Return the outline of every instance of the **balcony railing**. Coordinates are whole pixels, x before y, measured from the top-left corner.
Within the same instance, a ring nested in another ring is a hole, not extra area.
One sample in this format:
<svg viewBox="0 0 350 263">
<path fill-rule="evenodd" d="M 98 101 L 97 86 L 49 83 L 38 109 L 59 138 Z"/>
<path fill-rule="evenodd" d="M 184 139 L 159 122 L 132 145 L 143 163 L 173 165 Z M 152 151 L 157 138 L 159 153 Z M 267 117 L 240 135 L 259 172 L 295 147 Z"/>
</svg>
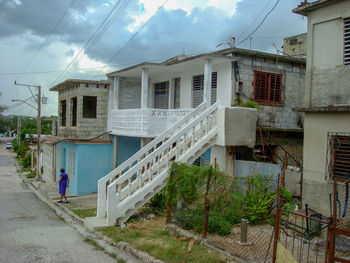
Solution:
<svg viewBox="0 0 350 263">
<path fill-rule="evenodd" d="M 110 129 L 112 132 L 112 134 L 125 136 L 140 137 L 155 137 L 174 125 L 176 123 L 190 113 L 194 109 L 161 109 L 148 108 L 144 109 L 132 109 L 112 110 L 111 114 L 110 123 Z"/>
</svg>

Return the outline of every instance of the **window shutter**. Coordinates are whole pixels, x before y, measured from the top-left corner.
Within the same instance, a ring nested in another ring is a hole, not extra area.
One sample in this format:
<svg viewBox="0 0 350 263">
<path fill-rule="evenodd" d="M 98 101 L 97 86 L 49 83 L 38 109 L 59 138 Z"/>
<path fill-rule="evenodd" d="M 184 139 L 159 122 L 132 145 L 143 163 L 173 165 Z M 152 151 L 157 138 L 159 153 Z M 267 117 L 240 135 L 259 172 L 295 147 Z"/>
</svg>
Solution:
<svg viewBox="0 0 350 263">
<path fill-rule="evenodd" d="M 181 82 L 180 78 L 176 78 L 174 82 L 174 108 L 176 109 L 180 108 L 180 80 Z"/>
<path fill-rule="evenodd" d="M 154 85 L 154 108 L 163 109 L 168 109 L 169 97 L 169 81 L 164 82 L 156 83 Z"/>
<path fill-rule="evenodd" d="M 346 65 L 350 65 L 350 18 L 346 18 L 348 19 L 344 19 L 344 64 Z"/>
<path fill-rule="evenodd" d="M 199 105 L 203 102 L 204 88 L 204 75 L 203 74 L 199 75 L 193 76 L 193 93 L 192 104 L 193 108 L 197 107 Z M 211 89 L 211 104 L 215 104 L 217 97 L 217 72 L 213 72 L 212 74 Z"/>
</svg>

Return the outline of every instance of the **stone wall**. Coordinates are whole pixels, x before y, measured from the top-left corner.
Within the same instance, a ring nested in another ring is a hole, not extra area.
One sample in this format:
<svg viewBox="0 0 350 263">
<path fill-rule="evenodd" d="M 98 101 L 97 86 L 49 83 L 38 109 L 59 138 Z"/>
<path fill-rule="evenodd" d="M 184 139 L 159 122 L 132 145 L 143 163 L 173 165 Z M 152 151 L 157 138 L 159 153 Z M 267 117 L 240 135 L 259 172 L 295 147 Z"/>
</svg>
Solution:
<svg viewBox="0 0 350 263">
<path fill-rule="evenodd" d="M 239 59 L 238 64 L 241 81 L 243 82 L 241 99 L 245 101 L 249 100 L 254 101 L 254 88 L 253 84 L 254 80 L 254 71 L 261 71 L 282 74 L 282 103 L 277 103 L 273 105 L 269 105 L 266 103 L 256 102 L 261 107 L 258 113 L 258 126 L 285 129 L 295 129 L 302 128 L 303 118 L 303 114 L 292 111 L 292 107 L 300 107 L 304 105 L 305 75 L 305 65 L 286 62 L 280 62 L 273 60 L 259 58 L 239 55 Z"/>
</svg>

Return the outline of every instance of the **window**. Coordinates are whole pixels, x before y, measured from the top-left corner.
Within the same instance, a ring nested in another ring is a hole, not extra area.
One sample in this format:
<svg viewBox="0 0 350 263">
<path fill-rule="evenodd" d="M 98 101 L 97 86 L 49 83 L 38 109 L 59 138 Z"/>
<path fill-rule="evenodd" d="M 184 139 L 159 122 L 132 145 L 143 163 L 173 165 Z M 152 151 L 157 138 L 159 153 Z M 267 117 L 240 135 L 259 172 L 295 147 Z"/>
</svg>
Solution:
<svg viewBox="0 0 350 263">
<path fill-rule="evenodd" d="M 174 83 L 174 108 L 176 109 L 180 108 L 180 78 L 175 78 Z"/>
<path fill-rule="evenodd" d="M 169 99 L 169 81 L 164 82 L 156 83 L 154 85 L 154 108 L 163 109 L 168 109 Z"/>
<path fill-rule="evenodd" d="M 203 102 L 204 84 L 204 75 L 202 74 L 200 75 L 193 76 L 193 84 L 192 82 L 193 92 L 192 105 L 194 108 L 201 104 Z M 213 72 L 212 74 L 211 89 L 211 104 L 213 104 L 216 102 L 217 84 L 217 72 Z"/>
<path fill-rule="evenodd" d="M 344 19 L 344 64 L 346 65 L 350 65 L 350 18 L 346 18 L 348 19 Z"/>
<path fill-rule="evenodd" d="M 71 126 L 76 126 L 77 124 L 77 98 L 75 97 L 71 99 Z"/>
<path fill-rule="evenodd" d="M 67 153 L 67 171 L 68 175 L 70 178 L 70 180 L 75 180 L 75 152 L 70 150 L 68 150 Z"/>
<path fill-rule="evenodd" d="M 97 97 L 95 96 L 83 96 L 83 118 L 96 118 L 97 106 Z"/>
<path fill-rule="evenodd" d="M 61 122 L 61 126 L 66 126 L 66 100 L 62 100 L 61 102 L 60 100 L 60 112 Z"/>
<path fill-rule="evenodd" d="M 329 153 L 328 158 L 329 158 L 328 165 L 328 170 L 329 178 L 331 179 L 335 177 L 335 179 L 345 180 L 350 178 L 350 134 L 330 133 L 328 135 L 328 149 Z"/>
<path fill-rule="evenodd" d="M 268 102 L 277 103 L 281 103 L 282 77 L 282 75 L 273 73 L 261 72 L 255 71 L 254 76 L 254 97 L 256 101 Z"/>
</svg>

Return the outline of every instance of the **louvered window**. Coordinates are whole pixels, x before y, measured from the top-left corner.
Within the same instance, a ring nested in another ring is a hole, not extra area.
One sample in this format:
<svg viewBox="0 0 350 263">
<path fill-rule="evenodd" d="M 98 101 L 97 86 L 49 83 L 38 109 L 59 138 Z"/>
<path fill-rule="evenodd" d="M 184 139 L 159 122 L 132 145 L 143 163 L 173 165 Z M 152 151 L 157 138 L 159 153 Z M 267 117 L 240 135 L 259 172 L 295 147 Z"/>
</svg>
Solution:
<svg viewBox="0 0 350 263">
<path fill-rule="evenodd" d="M 342 135 L 330 135 L 329 139 L 330 159 L 330 163 L 329 170 L 331 178 L 336 177 L 334 178 L 344 180 L 350 178 L 350 136 Z"/>
<path fill-rule="evenodd" d="M 168 109 L 169 95 L 169 81 L 164 82 L 156 83 L 154 85 L 154 108 L 163 109 Z"/>
<path fill-rule="evenodd" d="M 256 101 L 268 102 L 277 103 L 281 103 L 282 80 L 282 75 L 273 73 L 261 72 L 255 71 L 254 76 L 254 97 Z"/>
<path fill-rule="evenodd" d="M 180 108 L 180 78 L 176 78 L 174 81 L 174 108 L 176 109 Z"/>
<path fill-rule="evenodd" d="M 344 64 L 346 65 L 350 65 L 350 18 L 346 18 L 348 19 L 344 19 Z"/>
<path fill-rule="evenodd" d="M 192 85 L 193 89 L 193 97 L 192 104 L 193 108 L 197 107 L 199 105 L 203 102 L 204 84 L 204 75 L 202 74 L 200 75 L 193 76 L 193 81 Z M 211 104 L 213 104 L 216 102 L 217 86 L 217 72 L 213 72 L 212 74 L 211 89 Z"/>
</svg>

